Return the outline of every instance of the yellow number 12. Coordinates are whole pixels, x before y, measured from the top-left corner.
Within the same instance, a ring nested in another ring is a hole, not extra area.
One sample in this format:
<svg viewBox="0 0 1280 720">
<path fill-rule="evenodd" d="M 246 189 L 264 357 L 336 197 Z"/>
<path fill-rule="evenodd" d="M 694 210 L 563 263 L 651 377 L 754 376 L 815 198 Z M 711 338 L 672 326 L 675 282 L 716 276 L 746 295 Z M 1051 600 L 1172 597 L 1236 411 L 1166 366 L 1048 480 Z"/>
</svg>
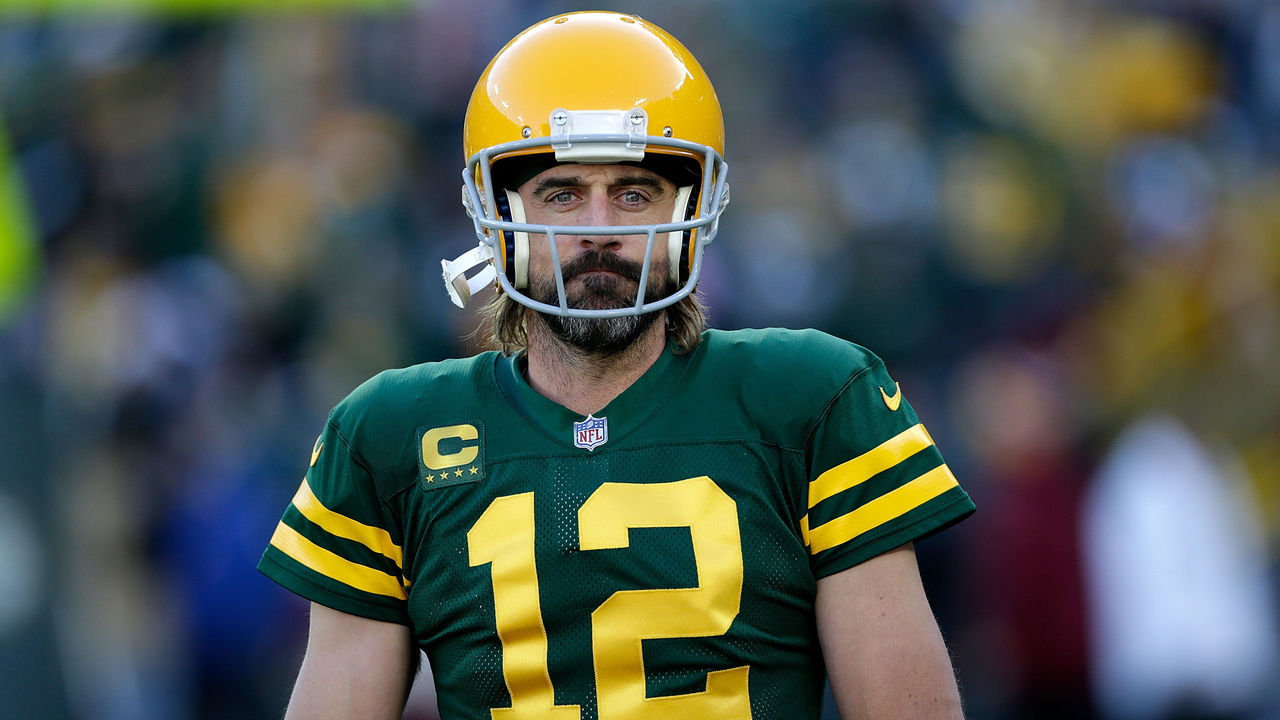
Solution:
<svg viewBox="0 0 1280 720">
<path fill-rule="evenodd" d="M 726 633 L 739 611 L 743 575 L 736 503 L 706 476 L 668 483 L 650 484 L 604 483 L 578 509 L 581 550 L 628 548 L 631 527 L 689 527 L 699 582 L 694 588 L 663 588 L 617 591 L 592 612 L 592 641 L 599 716 L 601 720 L 640 720 L 647 718 L 690 720 L 710 717 L 747 720 L 751 717 L 747 687 L 748 665 L 708 673 L 704 692 L 646 698 L 642 645 L 644 639 L 714 636 Z M 581 711 L 578 705 L 555 705 L 547 659 L 547 636 L 542 620 L 534 551 L 534 495 L 527 493 L 496 498 L 467 533 L 471 566 L 491 563 L 496 628 L 503 651 L 503 672 L 512 701 L 511 707 L 491 709 L 493 720 L 535 718 L 578 720 Z"/>
</svg>

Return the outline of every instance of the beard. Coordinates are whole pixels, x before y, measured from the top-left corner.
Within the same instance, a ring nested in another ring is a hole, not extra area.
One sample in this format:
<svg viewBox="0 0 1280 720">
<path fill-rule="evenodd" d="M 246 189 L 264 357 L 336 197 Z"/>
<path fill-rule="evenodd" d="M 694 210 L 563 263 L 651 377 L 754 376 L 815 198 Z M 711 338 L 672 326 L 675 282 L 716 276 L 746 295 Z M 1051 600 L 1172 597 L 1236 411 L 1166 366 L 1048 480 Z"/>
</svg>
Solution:
<svg viewBox="0 0 1280 720">
<path fill-rule="evenodd" d="M 561 267 L 569 306 L 575 309 L 620 309 L 634 306 L 643 264 L 625 258 L 612 251 L 586 251 Z M 583 352 L 602 355 L 616 354 L 628 348 L 648 330 L 662 313 L 658 310 L 642 314 L 610 318 L 565 317 L 538 312 L 544 323 L 560 341 Z M 665 266 L 651 265 L 645 302 L 660 300 L 673 294 L 676 288 L 670 280 Z M 536 301 L 558 306 L 559 300 L 553 274 L 531 282 L 529 295 Z M 607 270 L 615 275 L 592 275 L 585 278 L 573 289 L 569 289 L 570 281 L 594 270 Z"/>
</svg>

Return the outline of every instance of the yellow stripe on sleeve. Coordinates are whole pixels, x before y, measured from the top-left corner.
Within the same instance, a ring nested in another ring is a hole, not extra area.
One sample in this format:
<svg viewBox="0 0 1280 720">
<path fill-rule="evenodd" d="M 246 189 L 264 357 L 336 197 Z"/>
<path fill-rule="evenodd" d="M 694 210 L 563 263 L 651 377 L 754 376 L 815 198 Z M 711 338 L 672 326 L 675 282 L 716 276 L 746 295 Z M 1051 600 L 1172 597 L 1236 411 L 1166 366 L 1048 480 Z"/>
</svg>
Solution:
<svg viewBox="0 0 1280 720">
<path fill-rule="evenodd" d="M 857 485 L 894 466 L 903 460 L 932 445 L 933 441 L 922 424 L 917 424 L 869 451 L 826 471 L 810 483 L 808 503 L 810 510 L 821 501 Z"/>
<path fill-rule="evenodd" d="M 305 566 L 325 576 L 354 588 L 375 594 L 388 596 L 402 600 L 408 598 L 398 579 L 390 574 L 350 561 L 310 541 L 284 522 L 279 522 L 269 544 Z"/>
<path fill-rule="evenodd" d="M 941 465 L 902 486 L 871 501 L 849 513 L 809 530 L 810 552 L 814 554 L 835 547 L 900 516 L 914 509 L 958 485 L 958 481 L 946 465 Z"/>
<path fill-rule="evenodd" d="M 374 551 L 391 559 L 399 568 L 403 568 L 403 557 L 401 547 L 394 543 L 386 530 L 364 524 L 333 511 L 323 505 L 315 495 L 305 477 L 291 503 L 310 521 L 332 535 L 357 542 Z"/>
</svg>

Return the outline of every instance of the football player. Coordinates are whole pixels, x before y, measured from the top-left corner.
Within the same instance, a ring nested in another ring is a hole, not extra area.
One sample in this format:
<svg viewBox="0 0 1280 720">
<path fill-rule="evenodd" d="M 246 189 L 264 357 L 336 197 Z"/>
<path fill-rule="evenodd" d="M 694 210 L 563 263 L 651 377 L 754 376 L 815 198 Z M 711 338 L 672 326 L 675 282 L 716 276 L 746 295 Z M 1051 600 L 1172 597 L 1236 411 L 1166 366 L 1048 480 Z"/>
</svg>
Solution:
<svg viewBox="0 0 1280 720">
<path fill-rule="evenodd" d="M 818 718 L 827 677 L 844 718 L 961 718 L 960 700 L 948 654 L 920 582 L 912 543 L 967 516 L 974 507 L 880 359 L 858 346 L 815 331 L 707 330 L 696 290 L 704 255 L 728 201 L 722 115 L 713 87 L 695 58 L 667 32 L 635 16 L 590 11 L 554 17 L 528 28 L 497 54 L 479 79 L 466 114 L 463 200 L 480 243 L 443 267 L 447 293 L 461 306 L 484 287 L 498 286 L 486 308 L 496 351 L 380 373 L 334 408 L 314 446 L 309 469 L 260 561 L 262 572 L 313 602 L 308 646 L 288 710 L 288 718 L 399 718 L 420 647 L 429 657 L 443 719 Z"/>
</svg>

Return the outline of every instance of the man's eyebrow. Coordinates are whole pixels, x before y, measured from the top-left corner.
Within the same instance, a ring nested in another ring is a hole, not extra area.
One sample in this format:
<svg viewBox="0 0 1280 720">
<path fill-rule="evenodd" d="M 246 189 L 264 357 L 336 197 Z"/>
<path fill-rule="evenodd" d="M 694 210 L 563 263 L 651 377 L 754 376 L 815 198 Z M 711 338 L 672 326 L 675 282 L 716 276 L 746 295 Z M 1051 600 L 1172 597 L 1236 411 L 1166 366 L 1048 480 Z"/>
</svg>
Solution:
<svg viewBox="0 0 1280 720">
<path fill-rule="evenodd" d="M 585 180 L 578 176 L 563 176 L 546 178 L 539 181 L 533 189 L 531 194 L 534 199 L 538 200 L 542 200 L 545 195 L 552 190 L 576 187 L 583 185 Z"/>
<path fill-rule="evenodd" d="M 533 189 L 531 194 L 534 199 L 541 200 L 553 190 L 578 187 L 587 183 L 581 176 L 561 176 L 546 178 L 540 181 Z M 620 177 L 610 184 L 610 188 L 623 187 L 642 187 L 661 194 L 664 190 L 663 183 L 653 176 L 637 174 Z"/>
<path fill-rule="evenodd" d="M 660 192 L 664 190 L 663 184 L 657 179 L 650 175 L 631 175 L 619 178 L 616 182 L 612 183 L 611 187 L 625 187 L 629 186 L 646 188 L 656 192 Z"/>
</svg>

